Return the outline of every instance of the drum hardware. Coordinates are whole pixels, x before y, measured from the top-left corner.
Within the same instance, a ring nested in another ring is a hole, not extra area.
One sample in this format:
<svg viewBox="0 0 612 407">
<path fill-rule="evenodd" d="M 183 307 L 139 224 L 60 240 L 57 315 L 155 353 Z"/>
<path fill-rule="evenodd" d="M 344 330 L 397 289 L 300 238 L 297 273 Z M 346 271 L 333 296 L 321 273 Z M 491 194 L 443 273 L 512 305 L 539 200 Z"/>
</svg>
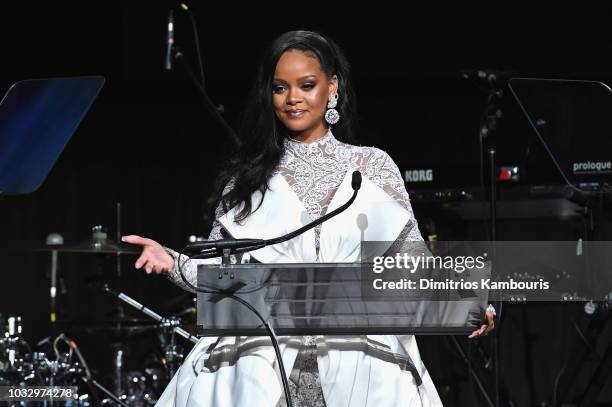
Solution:
<svg viewBox="0 0 612 407">
<path fill-rule="evenodd" d="M 65 328 L 88 333 L 111 333 L 116 338 L 113 356 L 114 374 L 111 392 L 94 379 L 81 365 L 82 362 L 74 361 L 73 348 L 69 346 L 66 352 L 58 352 L 57 345 L 62 339 L 69 344 L 69 340 L 60 335 L 53 342 L 49 339 L 41 341 L 40 345 L 49 344 L 48 352 L 31 352 L 18 348 L 20 338 L 11 333 L 21 333 L 20 317 L 10 319 L 10 335 L 1 335 L 0 340 L 0 383 L 16 383 L 45 385 L 58 384 L 82 379 L 90 388 L 89 394 L 83 394 L 78 405 L 153 405 L 165 387 L 166 375 L 163 366 L 172 372 L 176 371 L 183 357 L 181 349 L 172 337 L 166 339 L 181 322 L 171 318 L 163 322 L 163 327 L 157 322 L 129 317 L 124 314 L 123 303 L 119 298 L 114 316 L 100 321 L 58 321 L 55 312 L 55 298 L 57 278 L 57 253 L 77 253 L 109 255 L 115 255 L 117 259 L 117 278 L 121 278 L 120 254 L 140 254 L 139 250 L 129 245 L 119 244 L 110 239 L 103 225 L 96 225 L 91 230 L 91 238 L 77 243 L 65 244 L 61 236 L 54 234 L 47 236 L 46 246 L 30 248 L 36 252 L 48 252 L 52 253 L 51 272 L 51 321 L 53 325 L 53 333 Z M 145 333 L 163 329 L 164 352 L 158 358 L 160 366 L 150 366 L 140 371 L 125 372 L 126 350 L 125 342 L 128 338 Z M 117 202 L 117 242 L 120 238 L 120 204 Z M 102 399 L 92 398 L 99 391 Z M 55 358 L 48 356 L 55 353 Z"/>
<path fill-rule="evenodd" d="M 65 243 L 59 234 L 49 234 L 45 246 L 31 248 L 30 251 L 51 253 L 51 307 L 52 337 L 38 343 L 38 349 L 33 353 L 21 338 L 21 318 L 12 316 L 9 320 L 0 316 L 0 385 L 73 385 L 88 386 L 72 405 L 85 406 L 94 405 L 153 406 L 165 388 L 169 379 L 178 369 L 184 357 L 183 348 L 176 342 L 176 332 L 195 343 L 197 339 L 180 328 L 180 316 L 190 316 L 195 313 L 195 307 L 184 308 L 180 314 L 166 319 L 143 307 L 136 308 L 157 321 L 139 319 L 125 315 L 123 308 L 126 302 L 133 306 L 135 302 L 125 301 L 124 295 L 117 297 L 116 313 L 108 318 L 95 321 L 76 321 L 58 320 L 55 310 L 55 297 L 58 279 L 58 253 L 77 253 L 117 256 L 117 276 L 120 282 L 121 273 L 120 254 L 140 254 L 139 250 L 130 245 L 125 245 L 111 240 L 103 225 L 96 225 L 91 230 L 91 238 L 75 243 Z M 110 333 L 116 338 L 113 353 L 113 380 L 107 389 L 93 378 L 81 356 L 77 354 L 76 343 L 62 334 L 56 337 L 56 333 L 65 329 L 86 333 Z M 154 331 L 159 331 L 160 353 L 154 355 L 155 361 L 140 369 L 126 371 L 127 340 L 132 337 Z M 117 204 L 117 242 L 120 238 L 120 204 Z M 62 343 L 69 345 L 64 350 Z"/>
<path fill-rule="evenodd" d="M 0 333 L 0 367 L 0 385 L 7 386 L 52 386 L 56 385 L 77 387 L 80 378 L 89 385 L 90 394 L 82 394 L 79 399 L 73 402 L 68 402 L 64 405 L 87 407 L 91 405 L 90 400 L 96 405 L 98 399 L 95 389 L 91 384 L 95 382 L 86 363 L 77 347 L 76 342 L 61 334 L 51 342 L 49 338 L 39 342 L 39 347 L 50 343 L 55 358 L 50 358 L 46 352 L 38 351 L 33 352 L 25 339 L 21 337 L 22 331 L 21 318 L 17 316 L 4 317 L 0 315 L 0 321 L 2 325 Z M 58 345 L 62 342 L 69 346 L 66 351 L 60 350 Z M 95 387 L 104 389 L 98 382 Z M 74 355 L 78 357 L 78 361 L 74 360 Z"/>
<path fill-rule="evenodd" d="M 46 252 L 51 251 L 55 251 L 65 253 L 80 253 L 103 254 L 113 255 L 130 254 L 141 254 L 131 246 L 123 244 L 119 244 L 110 239 L 91 238 L 74 244 L 64 244 L 49 246 L 44 246 L 31 248 L 32 251 L 42 251 Z"/>
<path fill-rule="evenodd" d="M 152 387 L 148 375 L 138 371 L 127 373 L 126 378 L 126 394 L 124 398 L 129 405 L 133 407 L 143 407 L 149 405 L 155 405 L 157 398 L 152 392 Z"/>
<path fill-rule="evenodd" d="M 127 303 L 157 321 L 143 320 L 127 316 L 122 313 L 119 317 L 98 321 L 79 322 L 75 321 L 58 321 L 58 325 L 68 327 L 73 330 L 91 333 L 110 333 L 118 336 L 113 353 L 113 364 L 114 368 L 112 392 L 107 389 L 102 389 L 99 383 L 83 374 L 79 377 L 89 385 L 96 386 L 104 398 L 100 401 L 99 405 L 114 405 L 145 406 L 154 405 L 164 389 L 168 381 L 178 369 L 184 357 L 183 349 L 176 342 L 176 333 L 194 342 L 198 340 L 180 327 L 181 321 L 178 316 L 163 317 L 141 305 L 123 293 L 117 295 L 105 285 L 105 292 L 115 295 L 120 302 Z M 131 337 L 152 331 L 159 330 L 159 340 L 162 350 L 159 361 L 159 366 L 149 366 L 145 369 L 125 372 L 126 353 L 125 340 Z M 183 315 L 189 315 L 195 312 L 195 307 L 190 307 L 179 313 Z M 81 402 L 88 402 L 90 395 Z M 64 360 L 69 357 L 63 356 Z"/>
<path fill-rule="evenodd" d="M 184 356 L 181 349 L 176 343 L 176 333 L 195 344 L 199 340 L 180 326 L 180 319 L 177 317 L 164 317 L 156 313 L 133 299 L 127 295 L 123 293 L 116 292 L 106 285 L 104 288 L 105 292 L 109 293 L 125 303 L 137 309 L 141 312 L 153 319 L 159 322 L 159 327 L 163 329 L 159 336 L 163 351 L 163 358 L 162 363 L 166 369 L 167 377 L 171 378 L 175 373 L 182 361 Z"/>
<path fill-rule="evenodd" d="M 162 383 L 164 376 L 168 379 L 174 375 L 184 358 L 182 347 L 178 346 L 176 342 L 176 333 L 195 343 L 197 339 L 180 327 L 181 321 L 177 316 L 163 317 L 134 300 L 125 294 L 116 292 L 105 285 L 104 291 L 114 296 L 119 300 L 135 308 L 158 322 L 156 324 L 144 323 L 140 321 L 129 326 L 121 326 L 117 328 L 109 326 L 108 330 L 132 334 L 134 329 L 148 330 L 155 329 L 160 330 L 159 338 L 162 349 L 162 355 L 161 364 L 164 369 L 148 368 L 143 371 L 133 371 L 123 374 L 124 349 L 120 347 L 115 351 L 115 375 L 122 378 L 120 391 L 114 394 L 120 394 L 119 398 L 131 406 L 142 407 L 155 404 L 166 383 Z M 98 326 L 103 332 L 108 327 Z M 192 309 L 188 309 L 183 312 L 189 313 Z"/>
<path fill-rule="evenodd" d="M 117 377 L 121 380 L 117 397 L 93 378 L 87 369 L 83 367 L 84 362 L 73 361 L 73 350 L 77 349 L 74 341 L 70 341 L 62 334 L 53 341 L 53 351 L 45 352 L 32 352 L 21 337 L 21 317 L 11 317 L 7 319 L 1 318 L 3 331 L 0 337 L 0 383 L 4 385 L 75 385 L 80 378 L 89 386 L 89 394 L 83 394 L 75 404 L 81 406 L 108 404 L 128 406 L 124 401 L 128 399 L 135 402 L 142 396 L 150 405 L 155 399 L 155 390 L 146 392 L 140 395 L 131 393 L 123 394 L 123 388 L 129 387 L 128 382 L 122 387 L 123 377 L 120 373 Z M 50 245 L 31 249 L 35 251 L 52 252 L 51 289 L 51 319 L 56 333 L 57 326 L 67 325 L 72 329 L 82 329 L 87 332 L 109 332 L 127 336 L 131 336 L 154 329 L 159 329 L 158 325 L 124 316 L 119 301 L 118 305 L 119 317 L 103 321 L 79 325 L 62 321 L 57 321 L 54 309 L 57 277 L 57 252 L 76 253 L 111 254 L 138 254 L 132 247 L 117 244 L 109 239 L 103 227 L 99 226 L 92 227 L 92 238 L 76 244 L 64 244 L 60 236 L 52 233 L 46 241 Z M 115 356 L 117 371 L 121 373 L 124 353 L 124 349 L 119 349 Z M 58 345 L 61 339 L 70 346 L 66 352 L 59 352 Z M 155 374 L 147 383 L 160 381 L 161 375 Z M 105 398 L 100 402 L 98 398 L 96 388 Z M 51 344 L 51 340 L 42 340 L 38 345 Z M 49 357 L 54 352 L 55 358 Z M 148 377 L 146 373 L 140 376 Z"/>
<path fill-rule="evenodd" d="M 173 377 L 178 368 L 183 360 L 184 356 L 181 352 L 181 348 L 176 345 L 175 336 L 175 328 L 180 327 L 180 319 L 176 317 L 162 318 L 161 325 L 163 332 L 160 336 L 160 340 L 162 347 L 164 350 L 164 357 L 163 362 L 166 367 L 168 373 L 168 377 Z M 165 338 L 170 338 L 169 341 Z"/>
<path fill-rule="evenodd" d="M 65 354 L 68 361 L 71 361 L 73 350 L 81 363 L 73 362 L 71 366 L 76 366 L 76 369 L 69 366 L 64 367 L 65 370 L 74 374 L 75 379 L 72 384 L 76 384 L 76 379 L 80 379 L 89 387 L 89 394 L 85 397 L 81 397 L 81 404 L 82 404 L 91 397 L 94 406 L 99 404 L 98 390 L 102 392 L 108 397 L 103 400 L 111 400 L 114 402 L 127 407 L 127 404 L 123 403 L 121 400 L 93 378 L 91 372 L 88 367 L 86 362 L 78 348 L 76 341 L 72 340 L 62 333 L 54 341 L 54 350 L 57 356 L 60 354 L 57 350 L 57 344 L 60 340 L 67 344 L 70 350 L 68 354 Z"/>
<path fill-rule="evenodd" d="M 21 337 L 22 331 L 22 324 L 20 316 L 11 316 L 5 317 L 0 314 L 0 321 L 2 324 L 2 330 L 0 338 L 0 382 L 5 385 L 18 384 L 26 381 L 25 377 L 34 378 L 34 375 L 31 376 L 32 369 L 28 369 L 32 364 L 27 360 L 28 354 L 27 349 L 29 348 L 25 342 Z"/>
<path fill-rule="evenodd" d="M 153 319 L 164 324 L 168 324 L 175 333 L 190 341 L 194 344 L 198 342 L 198 338 L 192 335 L 188 332 L 180 327 L 180 319 L 179 323 L 173 322 L 165 322 L 168 320 L 172 320 L 172 318 L 163 317 L 135 300 L 124 293 L 115 291 L 106 284 L 103 289 L 109 294 L 114 296 L 120 300 L 138 310 Z"/>
</svg>

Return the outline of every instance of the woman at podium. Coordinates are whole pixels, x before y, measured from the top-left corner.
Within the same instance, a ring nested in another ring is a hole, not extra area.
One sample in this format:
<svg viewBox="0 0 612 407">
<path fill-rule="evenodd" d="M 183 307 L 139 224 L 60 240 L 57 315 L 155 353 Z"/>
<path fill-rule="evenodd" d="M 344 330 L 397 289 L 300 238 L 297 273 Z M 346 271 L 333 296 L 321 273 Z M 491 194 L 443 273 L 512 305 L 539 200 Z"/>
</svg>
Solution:
<svg viewBox="0 0 612 407">
<path fill-rule="evenodd" d="M 218 193 L 221 198 L 209 239 L 236 238 L 272 238 L 293 231 L 343 204 L 352 196 L 351 175 L 355 169 L 362 173 L 362 187 L 351 209 L 291 240 L 251 252 L 250 256 L 261 263 L 358 262 L 360 241 L 409 241 L 422 240 L 400 172 L 388 154 L 377 148 L 352 145 L 353 127 L 356 123 L 353 90 L 349 81 L 349 64 L 342 52 L 333 41 L 317 33 L 306 31 L 294 31 L 283 34 L 274 40 L 264 57 L 248 101 L 239 133 L 242 143 L 221 174 Z M 421 360 L 415 339 L 412 335 L 363 335 L 356 338 L 330 340 L 324 336 L 282 337 L 279 341 L 294 406 L 386 406 L 439 406 L 441 402 L 430 376 Z M 278 367 L 272 345 L 252 346 L 260 337 L 201 338 L 164 392 L 157 405 L 165 406 L 283 406 L 285 402 L 277 372 Z M 178 272 L 179 255 L 149 239 L 126 235 L 124 241 L 142 246 L 143 251 L 135 266 L 149 273 L 166 273 L 178 285 L 187 289 Z M 377 343 L 410 358 L 413 369 L 378 358 L 367 351 L 370 343 Z M 204 367 L 202 361 L 212 346 L 215 352 L 224 352 L 228 362 L 211 369 Z M 188 280 L 196 285 L 196 264 L 221 262 L 217 259 L 188 261 L 182 269 Z M 366 224 L 355 222 L 357 213 L 368 215 Z M 474 335 L 487 333 L 487 326 Z"/>
</svg>

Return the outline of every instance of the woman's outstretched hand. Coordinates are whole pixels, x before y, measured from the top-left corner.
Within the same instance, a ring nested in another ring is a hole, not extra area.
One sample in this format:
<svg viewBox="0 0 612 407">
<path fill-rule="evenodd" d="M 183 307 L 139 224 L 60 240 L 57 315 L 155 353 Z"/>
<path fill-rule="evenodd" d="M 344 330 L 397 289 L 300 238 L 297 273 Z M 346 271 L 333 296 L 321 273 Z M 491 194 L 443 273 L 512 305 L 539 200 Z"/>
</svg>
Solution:
<svg viewBox="0 0 612 407">
<path fill-rule="evenodd" d="M 164 272 L 170 272 L 174 266 L 174 259 L 160 244 L 153 240 L 135 235 L 122 236 L 122 241 L 128 243 L 142 246 L 142 251 L 140 256 L 135 263 L 135 268 L 138 269 L 144 268 L 147 274 L 154 272 L 158 274 Z"/>
<path fill-rule="evenodd" d="M 494 320 L 494 313 L 491 311 L 487 311 L 486 314 L 486 320 L 484 324 L 478 329 L 474 331 L 470 334 L 468 338 L 475 338 L 488 335 L 494 328 L 495 325 Z"/>
</svg>

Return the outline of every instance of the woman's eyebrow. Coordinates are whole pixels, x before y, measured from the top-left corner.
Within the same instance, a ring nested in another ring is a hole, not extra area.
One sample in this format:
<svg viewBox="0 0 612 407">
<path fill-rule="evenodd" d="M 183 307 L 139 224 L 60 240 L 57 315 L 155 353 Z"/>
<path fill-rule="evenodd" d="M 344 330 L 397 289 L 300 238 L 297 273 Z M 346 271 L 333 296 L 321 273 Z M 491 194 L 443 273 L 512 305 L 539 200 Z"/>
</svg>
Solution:
<svg viewBox="0 0 612 407">
<path fill-rule="evenodd" d="M 296 80 L 300 81 L 308 79 L 315 79 L 317 76 L 313 74 L 311 74 L 299 78 Z M 287 83 L 285 80 L 278 78 L 274 78 L 274 82 Z"/>
</svg>

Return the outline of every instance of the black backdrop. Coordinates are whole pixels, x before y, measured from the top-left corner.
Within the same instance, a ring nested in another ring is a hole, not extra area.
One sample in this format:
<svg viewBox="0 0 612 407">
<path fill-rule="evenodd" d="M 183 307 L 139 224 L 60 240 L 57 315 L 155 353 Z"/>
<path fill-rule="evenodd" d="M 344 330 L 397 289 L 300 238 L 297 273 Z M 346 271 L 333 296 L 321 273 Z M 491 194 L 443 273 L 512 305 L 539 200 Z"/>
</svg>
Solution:
<svg viewBox="0 0 612 407">
<path fill-rule="evenodd" d="M 93 2 L 2 5 L 0 89 L 3 93 L 15 81 L 28 78 L 96 74 L 104 75 L 108 82 L 41 188 L 32 195 L 0 199 L 0 246 L 3 250 L 0 311 L 23 316 L 26 337 L 33 343 L 50 334 L 48 321 L 48 254 L 7 249 L 40 246 L 50 232 L 62 233 L 67 243 L 88 239 L 91 226 L 102 223 L 115 238 L 116 203 L 122 203 L 122 232 L 145 235 L 172 247 L 182 247 L 189 234 L 207 235 L 209 226 L 204 208 L 217 170 L 229 145 L 216 123 L 205 113 L 198 94 L 179 65 L 172 73 L 163 70 L 165 29 L 170 2 Z M 273 37 L 287 30 L 304 28 L 326 32 L 344 48 L 352 64 L 360 108 L 360 142 L 386 149 L 402 169 L 422 165 L 423 159 L 454 161 L 473 170 L 478 156 L 477 127 L 485 96 L 475 84 L 461 79 L 460 71 L 465 68 L 513 69 L 525 76 L 611 81 L 612 61 L 607 54 L 609 37 L 603 11 L 589 8 L 492 8 L 467 4 L 456 8 L 341 4 L 249 5 L 230 3 L 224 7 L 195 2 L 191 5 L 197 19 L 210 97 L 224 106 L 228 123 L 235 125 L 261 51 Z M 588 323 L 579 307 L 561 312 L 540 306 L 529 310 L 508 308 L 508 329 L 503 331 L 504 382 L 519 406 L 550 399 L 555 377 L 577 336 L 568 329 L 572 314 L 579 325 Z M 115 259 L 62 253 L 59 269 L 67 291 L 60 298 L 60 319 L 94 321 L 109 319 L 115 303 L 88 285 L 95 280 L 106 280 L 163 313 L 175 313 L 189 306 L 190 297 L 161 277 L 151 277 L 133 269 L 133 257 L 122 259 L 122 278 L 116 278 Z M 447 404 L 470 405 L 465 368 L 446 338 L 420 337 L 424 358 Z M 512 131 L 500 129 L 500 156 L 510 159 L 524 150 L 532 134 L 507 99 L 508 114 L 503 120 Z M 110 337 L 105 334 L 91 335 L 65 328 L 79 339 L 96 369 L 104 375 L 111 365 Z M 531 232 L 551 238 L 576 238 L 581 226 L 554 222 L 506 227 L 529 239 Z M 196 60 L 189 19 L 175 7 L 176 41 L 194 68 Z M 131 338 L 130 369 L 140 369 L 145 358 L 155 351 L 154 333 Z M 459 178 L 456 184 L 475 185 L 473 178 Z"/>
</svg>

